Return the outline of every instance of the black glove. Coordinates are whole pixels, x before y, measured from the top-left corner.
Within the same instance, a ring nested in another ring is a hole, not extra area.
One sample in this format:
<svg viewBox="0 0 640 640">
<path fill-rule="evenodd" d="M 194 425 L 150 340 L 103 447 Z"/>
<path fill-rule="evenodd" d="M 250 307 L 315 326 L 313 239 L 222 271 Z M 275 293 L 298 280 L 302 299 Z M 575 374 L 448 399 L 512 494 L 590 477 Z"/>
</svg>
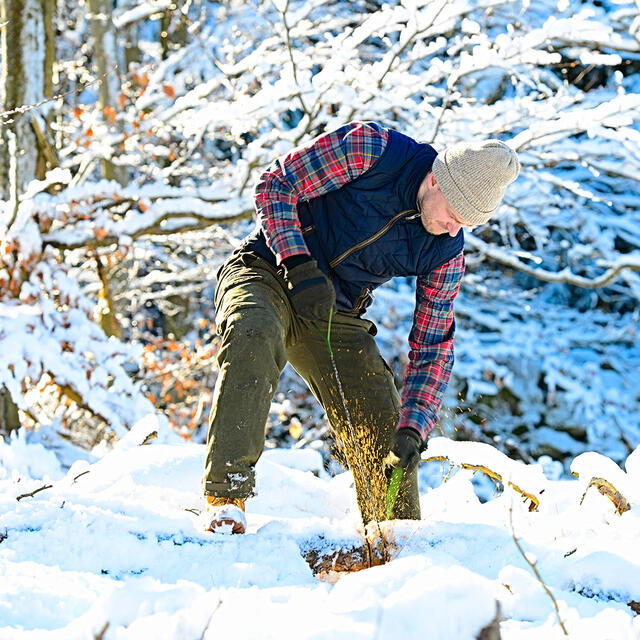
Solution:
<svg viewBox="0 0 640 640">
<path fill-rule="evenodd" d="M 290 293 L 292 306 L 297 315 L 311 321 L 328 319 L 331 309 L 335 309 L 336 297 L 333 285 L 323 272 L 319 269 L 315 260 L 307 258 L 301 262 L 296 256 L 283 261 L 286 269 L 286 279 Z"/>
<path fill-rule="evenodd" d="M 407 471 L 413 470 L 417 465 L 420 459 L 420 453 L 423 442 L 419 434 L 411 428 L 402 428 L 396 432 L 391 450 L 383 461 L 383 464 L 385 473 L 389 478 L 394 468 L 402 467 Z"/>
</svg>

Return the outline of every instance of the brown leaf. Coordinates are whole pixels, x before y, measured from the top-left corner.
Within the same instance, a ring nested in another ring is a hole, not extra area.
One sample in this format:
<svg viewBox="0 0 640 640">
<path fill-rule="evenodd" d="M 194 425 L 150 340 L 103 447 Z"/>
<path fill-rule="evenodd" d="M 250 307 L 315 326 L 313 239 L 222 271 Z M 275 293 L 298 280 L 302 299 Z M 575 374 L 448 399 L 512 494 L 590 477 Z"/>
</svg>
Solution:
<svg viewBox="0 0 640 640">
<path fill-rule="evenodd" d="M 107 119 L 109 123 L 113 125 L 116 119 L 116 115 L 117 115 L 116 111 L 113 107 L 107 106 L 106 106 L 103 111 L 105 116 Z"/>
</svg>

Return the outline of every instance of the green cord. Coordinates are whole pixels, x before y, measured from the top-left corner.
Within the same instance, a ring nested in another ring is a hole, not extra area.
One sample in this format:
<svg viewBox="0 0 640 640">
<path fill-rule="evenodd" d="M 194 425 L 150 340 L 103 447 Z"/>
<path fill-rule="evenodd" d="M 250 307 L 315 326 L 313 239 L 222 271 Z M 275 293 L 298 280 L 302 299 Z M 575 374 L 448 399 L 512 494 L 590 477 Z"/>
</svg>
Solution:
<svg viewBox="0 0 640 640">
<path fill-rule="evenodd" d="M 390 480 L 386 496 L 385 505 L 386 519 L 388 520 L 392 519 L 393 511 L 402 479 L 404 470 L 401 466 L 393 469 Z"/>
<path fill-rule="evenodd" d="M 327 345 L 329 353 L 332 359 L 334 355 L 331 347 L 330 340 L 331 325 L 333 312 L 333 307 L 329 313 L 328 328 L 326 336 L 322 333 L 316 323 L 317 322 L 311 321 L 315 329 Z"/>
</svg>

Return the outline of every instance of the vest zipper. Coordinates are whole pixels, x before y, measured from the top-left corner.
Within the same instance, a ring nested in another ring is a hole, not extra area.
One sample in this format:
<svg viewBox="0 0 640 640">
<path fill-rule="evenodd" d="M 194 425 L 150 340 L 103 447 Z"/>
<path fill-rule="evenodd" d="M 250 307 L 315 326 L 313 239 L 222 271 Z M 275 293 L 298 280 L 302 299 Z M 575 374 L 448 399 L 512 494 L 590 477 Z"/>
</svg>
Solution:
<svg viewBox="0 0 640 640">
<path fill-rule="evenodd" d="M 414 209 L 407 209 L 397 214 L 375 233 L 368 238 L 354 245 L 332 260 L 329 263 L 330 268 L 334 268 L 342 262 L 353 253 L 371 244 L 388 232 L 397 221 L 411 213 L 416 214 L 418 212 Z"/>
<path fill-rule="evenodd" d="M 365 302 L 368 300 L 371 294 L 372 287 L 366 287 L 357 299 L 352 311 L 354 313 L 359 314 L 363 307 Z"/>
</svg>

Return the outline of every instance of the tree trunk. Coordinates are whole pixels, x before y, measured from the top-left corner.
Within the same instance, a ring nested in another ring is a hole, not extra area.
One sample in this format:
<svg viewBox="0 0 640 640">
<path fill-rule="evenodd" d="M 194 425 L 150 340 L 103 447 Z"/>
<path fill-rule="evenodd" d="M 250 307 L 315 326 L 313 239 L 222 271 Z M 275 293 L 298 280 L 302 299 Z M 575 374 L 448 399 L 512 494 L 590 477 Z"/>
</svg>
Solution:
<svg viewBox="0 0 640 640">
<path fill-rule="evenodd" d="M 55 116 L 55 111 L 53 103 L 48 103 L 42 107 L 43 117 L 41 121 L 41 127 L 35 113 L 32 114 L 33 124 L 38 142 L 39 151 L 36 172 L 36 177 L 43 180 L 47 170 L 59 166 L 58 158 L 55 152 L 55 145 L 50 142 L 53 138 L 51 127 L 52 122 Z M 56 0 L 40 0 L 44 26 L 44 72 L 43 97 L 50 100 L 54 95 L 53 82 L 53 66 L 55 58 L 55 38 L 54 19 L 56 7 Z"/>
<path fill-rule="evenodd" d="M 20 426 L 18 409 L 6 387 L 0 385 L 0 435 L 6 437 Z"/>
<path fill-rule="evenodd" d="M 166 59 L 170 52 L 180 48 L 186 45 L 188 33 L 187 28 L 187 3 L 183 0 L 177 0 L 163 15 L 160 22 L 160 40 L 162 51 L 162 59 Z"/>
<path fill-rule="evenodd" d="M 119 56 L 119 63 L 121 67 L 122 73 L 128 73 L 130 63 L 139 63 L 142 57 L 142 53 L 138 44 L 139 40 L 139 32 L 140 30 L 138 21 L 133 21 L 125 26 L 118 29 L 118 41 L 121 45 L 118 50 Z M 120 11 L 125 11 L 136 7 L 138 3 L 137 0 L 117 0 L 117 6 Z"/>
<path fill-rule="evenodd" d="M 35 104 L 43 99 L 45 82 L 45 31 L 41 0 L 0 0 L 0 21 L 1 27 L 0 50 L 0 112 L 11 111 L 19 107 Z M 4 199 L 16 199 L 28 182 L 37 176 L 38 144 L 32 124 L 31 113 L 27 111 L 7 117 L 8 122 L 0 127 L 0 197 Z M 15 146 L 15 155 L 9 152 L 10 140 Z"/>
<path fill-rule="evenodd" d="M 102 112 L 108 107 L 118 110 L 117 99 L 120 88 L 119 74 L 117 68 L 117 52 L 114 29 L 112 18 L 112 0 L 88 0 L 89 18 L 94 45 L 94 65 L 98 76 L 102 79 L 99 92 L 98 106 Z M 108 180 L 117 180 L 122 186 L 126 185 L 128 180 L 126 168 L 118 166 L 108 159 L 103 159 L 102 164 L 103 177 Z"/>
</svg>

